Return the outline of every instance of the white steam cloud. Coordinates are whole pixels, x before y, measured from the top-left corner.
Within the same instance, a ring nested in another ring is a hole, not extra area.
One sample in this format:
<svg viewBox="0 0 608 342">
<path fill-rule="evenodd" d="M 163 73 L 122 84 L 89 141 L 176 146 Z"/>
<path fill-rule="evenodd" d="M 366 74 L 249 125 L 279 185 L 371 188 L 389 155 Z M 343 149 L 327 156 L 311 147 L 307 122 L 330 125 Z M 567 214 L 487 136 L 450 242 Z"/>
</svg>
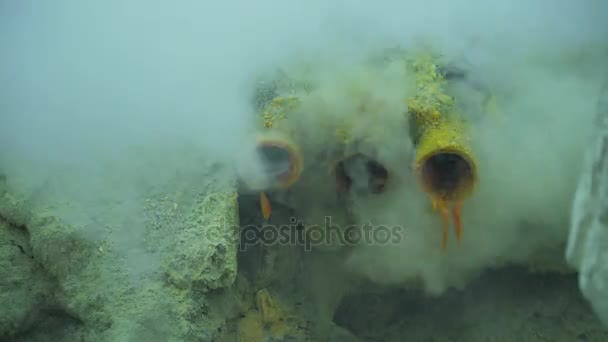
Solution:
<svg viewBox="0 0 608 342">
<path fill-rule="evenodd" d="M 452 56 L 462 55 L 477 66 L 490 82 L 515 99 L 504 110 L 507 114 L 518 113 L 516 121 L 510 121 L 504 129 L 489 127 L 480 130 L 482 163 L 487 163 L 480 200 L 477 227 L 495 223 L 498 228 L 517 222 L 520 214 L 553 215 L 552 210 L 544 205 L 548 199 L 567 195 L 571 188 L 559 189 L 562 176 L 572 181 L 580 147 L 585 141 L 596 93 L 599 73 L 587 72 L 588 78 L 580 76 L 586 70 L 551 72 L 548 64 L 584 46 L 606 46 L 608 34 L 608 3 L 602 0 L 422 1 L 293 0 L 221 1 L 94 1 L 62 0 L 52 1 L 0 0 L 0 166 L 25 186 L 36 187 L 49 175 L 69 177 L 71 186 L 53 190 L 82 204 L 83 216 L 94 216 L 97 201 L 122 199 L 115 216 L 137 216 L 139 201 L 135 183 L 154 183 L 175 173 L 175 169 L 197 169 L 197 155 L 176 156 L 177 149 L 187 145 L 230 162 L 249 147 L 248 133 L 254 124 L 251 103 L 251 82 L 260 72 L 298 54 L 327 59 L 366 54 L 372 49 L 407 44 L 425 38 Z M 412 247 L 405 255 L 402 250 L 355 255 L 352 260 L 365 274 L 396 282 L 417 273 L 407 268 L 421 267 L 427 254 Z M 470 265 L 501 250 L 491 243 L 460 263 Z M 141 234 L 135 228 L 121 238 L 126 247 L 134 251 Z M 466 231 L 474 222 L 465 220 L 465 235 L 485 240 L 484 234 L 501 232 L 497 229 Z M 488 204 L 501 192 L 505 201 L 495 208 Z M 556 215 L 567 209 L 568 199 L 554 208 Z M 387 262 L 406 258 L 419 261 L 413 263 Z M 546 59 L 527 65 L 529 57 Z M 552 168 L 565 167 L 564 175 Z M 599 62 L 589 69 L 603 67 Z M 409 214 L 416 213 L 412 203 Z M 508 238 L 505 243 L 518 244 Z"/>
</svg>

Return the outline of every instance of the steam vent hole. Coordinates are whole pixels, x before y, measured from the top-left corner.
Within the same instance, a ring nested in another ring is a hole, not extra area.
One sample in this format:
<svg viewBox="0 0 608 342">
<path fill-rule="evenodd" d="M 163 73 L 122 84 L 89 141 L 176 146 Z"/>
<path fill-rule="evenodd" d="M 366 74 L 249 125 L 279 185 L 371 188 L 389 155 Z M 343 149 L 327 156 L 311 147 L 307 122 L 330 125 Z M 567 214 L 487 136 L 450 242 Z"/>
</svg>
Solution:
<svg viewBox="0 0 608 342">
<path fill-rule="evenodd" d="M 289 150 L 281 146 L 270 144 L 265 144 L 258 147 L 258 152 L 263 163 L 266 174 L 280 182 L 286 181 L 295 170 Z"/>
<path fill-rule="evenodd" d="M 356 154 L 337 163 L 335 170 L 336 183 L 339 191 L 350 191 L 355 187 L 360 190 L 366 190 L 374 194 L 378 194 L 384 192 L 389 178 L 389 174 L 386 168 L 380 163 L 362 154 Z"/>
<path fill-rule="evenodd" d="M 465 189 L 473 185 L 474 179 L 473 171 L 468 161 L 460 154 L 448 152 L 441 152 L 430 157 L 423 163 L 421 171 L 422 179 L 425 187 L 430 191 L 437 194 L 444 194 L 448 196 L 456 193 L 460 190 Z"/>
</svg>

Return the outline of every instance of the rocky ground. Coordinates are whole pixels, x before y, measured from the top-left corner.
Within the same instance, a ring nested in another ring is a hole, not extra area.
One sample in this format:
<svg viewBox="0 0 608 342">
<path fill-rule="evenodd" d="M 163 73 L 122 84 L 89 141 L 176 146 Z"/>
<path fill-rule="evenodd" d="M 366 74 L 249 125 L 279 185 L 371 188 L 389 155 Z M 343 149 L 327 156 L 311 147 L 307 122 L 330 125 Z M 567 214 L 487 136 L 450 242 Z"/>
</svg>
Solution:
<svg viewBox="0 0 608 342">
<path fill-rule="evenodd" d="M 296 246 L 273 248 L 256 246 L 238 254 L 240 268 L 236 274 L 237 247 L 234 232 L 218 231 L 201 237 L 200 231 L 221 225 L 208 220 L 236 220 L 236 193 L 209 188 L 202 192 L 178 193 L 161 192 L 142 197 L 141 207 L 147 221 L 143 236 L 145 259 L 135 263 L 134 254 L 126 254 L 110 236 L 94 237 L 50 214 L 77 205 L 66 203 L 58 210 L 62 201 L 46 202 L 36 194 L 13 190 L 18 181 L 6 176 L 2 178 L 0 246 L 0 336 L 6 341 L 184 341 L 295 341 L 299 340 L 388 341 L 510 341 L 514 338 L 526 341 L 606 341 L 608 334 L 580 294 L 574 274 L 531 274 L 527 268 L 508 268 L 486 273 L 463 290 L 452 290 L 438 298 L 430 298 L 414 289 L 384 287 L 352 278 L 339 270 L 340 252 L 304 252 Z M 256 197 L 241 196 L 239 203 L 241 224 L 260 220 Z M 109 200 L 102 212 L 112 213 L 115 204 Z M 107 224 L 107 233 L 125 226 Z"/>
</svg>

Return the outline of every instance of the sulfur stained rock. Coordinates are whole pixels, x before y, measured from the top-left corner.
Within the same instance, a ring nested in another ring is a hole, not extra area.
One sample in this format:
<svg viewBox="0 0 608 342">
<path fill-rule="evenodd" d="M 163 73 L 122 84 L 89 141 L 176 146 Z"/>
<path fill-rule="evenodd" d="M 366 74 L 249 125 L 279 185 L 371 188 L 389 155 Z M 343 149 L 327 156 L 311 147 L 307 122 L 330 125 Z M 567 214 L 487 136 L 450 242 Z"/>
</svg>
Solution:
<svg viewBox="0 0 608 342">
<path fill-rule="evenodd" d="M 167 259 L 165 266 L 166 274 L 174 285 L 180 288 L 184 288 L 196 284 L 201 285 L 211 290 L 229 286 L 234 282 L 237 270 L 238 209 L 236 192 L 232 191 L 204 193 L 197 197 L 196 202 L 189 216 L 185 221 L 183 227 L 176 232 L 174 254 Z"/>
<path fill-rule="evenodd" d="M 238 322 L 236 338 L 237 342 L 279 341 L 296 340 L 306 340 L 305 322 L 300 320 L 281 305 L 270 293 L 267 289 L 260 289 L 255 296 L 255 304 L 247 311 L 242 319 Z"/>
<path fill-rule="evenodd" d="M 49 165 L 48 179 L 40 178 L 20 182 L 19 175 L 30 176 L 32 168 L 17 161 L 10 170 L 0 187 L 0 339 L 9 338 L 15 341 L 81 340 L 100 341 L 213 341 L 227 318 L 222 313 L 232 300 L 220 290 L 231 285 L 236 274 L 236 231 L 238 223 L 236 196 L 230 173 L 218 171 L 217 165 L 201 163 L 186 172 L 164 178 L 157 171 L 150 183 L 140 175 L 138 180 L 130 179 L 127 171 L 115 165 L 96 180 L 100 186 L 96 192 L 87 192 L 87 181 L 79 176 L 80 170 L 63 170 L 56 175 Z M 142 162 L 145 168 L 160 169 Z"/>
</svg>

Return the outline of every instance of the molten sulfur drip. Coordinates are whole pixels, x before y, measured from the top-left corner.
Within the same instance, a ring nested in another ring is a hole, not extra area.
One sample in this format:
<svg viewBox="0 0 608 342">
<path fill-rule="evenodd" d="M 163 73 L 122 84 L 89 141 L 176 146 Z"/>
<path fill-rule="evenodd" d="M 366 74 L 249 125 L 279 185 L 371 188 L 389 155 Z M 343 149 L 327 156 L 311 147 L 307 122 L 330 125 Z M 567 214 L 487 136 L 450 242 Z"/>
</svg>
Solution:
<svg viewBox="0 0 608 342">
<path fill-rule="evenodd" d="M 268 220 L 271 216 L 272 210 L 271 204 L 269 199 L 265 192 L 261 192 L 260 195 L 260 204 L 262 213 L 264 220 Z"/>
<path fill-rule="evenodd" d="M 443 221 L 443 231 L 442 250 L 445 251 L 447 244 L 448 225 L 451 214 L 455 227 L 456 239 L 460 242 L 462 235 L 461 210 L 464 200 L 471 194 L 475 180 L 475 164 L 461 155 L 453 152 L 443 152 L 431 156 L 424 160 L 419 168 L 421 182 L 425 191 L 430 194 L 432 203 L 434 209 L 440 209 L 440 213 Z"/>
<path fill-rule="evenodd" d="M 460 243 L 462 237 L 462 233 L 461 212 L 462 204 L 458 202 L 451 202 L 440 199 L 438 200 L 433 199 L 433 206 L 434 210 L 439 209 L 440 211 L 443 223 L 442 248 L 442 252 L 445 252 L 447 248 L 448 234 L 448 230 L 450 211 L 450 205 L 451 207 L 452 219 L 454 223 L 455 227 L 455 232 L 458 243 Z"/>
</svg>

